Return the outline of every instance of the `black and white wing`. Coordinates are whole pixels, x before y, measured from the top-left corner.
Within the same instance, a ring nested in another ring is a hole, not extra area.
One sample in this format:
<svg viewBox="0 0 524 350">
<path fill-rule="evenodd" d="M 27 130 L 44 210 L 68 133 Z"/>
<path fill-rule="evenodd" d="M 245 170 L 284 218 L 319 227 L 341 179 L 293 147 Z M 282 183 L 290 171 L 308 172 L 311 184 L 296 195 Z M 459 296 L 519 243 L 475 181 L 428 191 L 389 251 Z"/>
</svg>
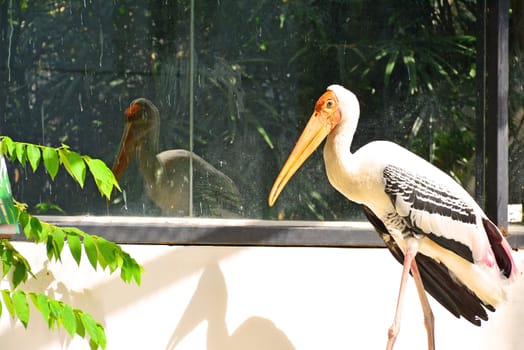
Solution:
<svg viewBox="0 0 524 350">
<path fill-rule="evenodd" d="M 384 168 L 383 175 L 385 183 L 385 192 L 389 197 L 398 215 L 402 217 L 413 234 L 426 236 L 441 246 L 453 252 L 470 262 L 474 263 L 474 257 L 480 255 L 474 251 L 476 242 L 484 242 L 487 249 L 491 249 L 498 266 L 505 276 L 510 277 L 512 270 L 512 258 L 508 249 L 504 246 L 505 242 L 496 226 L 487 219 L 480 210 L 476 210 L 472 205 L 468 204 L 469 200 L 461 197 L 461 193 L 454 193 L 445 186 L 429 179 L 429 178 L 415 174 L 396 166 L 389 165 Z"/>
<path fill-rule="evenodd" d="M 408 225 L 411 233 L 419 236 L 426 235 L 440 245 L 456 253 L 468 261 L 473 262 L 473 253 L 471 249 L 471 240 L 468 236 L 474 232 L 477 221 L 474 209 L 465 203 L 465 201 L 442 186 L 426 178 L 392 165 L 384 167 L 383 176 L 385 183 L 385 192 L 389 197 L 398 215 L 402 217 Z"/>
</svg>

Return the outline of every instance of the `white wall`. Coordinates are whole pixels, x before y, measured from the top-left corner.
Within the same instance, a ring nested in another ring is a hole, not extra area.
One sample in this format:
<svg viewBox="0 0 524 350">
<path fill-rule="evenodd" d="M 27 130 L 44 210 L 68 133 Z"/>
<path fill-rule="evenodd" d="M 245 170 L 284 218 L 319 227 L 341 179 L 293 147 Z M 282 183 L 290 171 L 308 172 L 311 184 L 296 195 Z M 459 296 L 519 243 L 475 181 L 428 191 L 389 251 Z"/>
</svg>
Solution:
<svg viewBox="0 0 524 350">
<path fill-rule="evenodd" d="M 286 248 L 252 247 L 190 247 L 139 245 L 124 246 L 146 269 L 141 286 L 124 284 L 117 275 L 94 272 L 84 255 L 80 271 L 68 252 L 64 252 L 64 264 L 52 263 L 46 266 L 44 247 L 26 243 L 14 244 L 28 258 L 38 278 L 23 287 L 27 290 L 44 291 L 90 313 L 107 328 L 108 349 L 145 349 L 212 350 L 269 349 L 273 350 L 308 349 L 385 349 L 387 330 L 393 317 L 401 271 L 400 266 L 385 249 Z M 455 318 L 431 299 L 436 320 L 437 349 L 482 349 L 515 350 L 524 348 L 524 334 L 521 321 L 524 317 L 524 283 L 519 281 L 508 302 L 491 315 L 491 320 L 480 328 Z M 88 349 L 87 343 L 77 337 L 72 340 L 64 331 L 50 333 L 40 315 L 32 309 L 29 327 L 26 331 L 21 324 L 11 321 L 5 309 L 0 320 L 0 349 Z M 426 349 L 426 336 L 415 288 L 411 280 L 401 331 L 395 349 Z"/>
</svg>

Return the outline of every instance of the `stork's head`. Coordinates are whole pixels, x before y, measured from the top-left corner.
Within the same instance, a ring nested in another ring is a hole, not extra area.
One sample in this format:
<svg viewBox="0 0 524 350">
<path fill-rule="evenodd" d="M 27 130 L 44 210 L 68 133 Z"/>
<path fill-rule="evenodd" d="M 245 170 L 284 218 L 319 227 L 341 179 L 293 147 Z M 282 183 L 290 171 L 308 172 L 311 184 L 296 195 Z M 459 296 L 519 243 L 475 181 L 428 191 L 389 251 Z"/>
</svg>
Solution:
<svg viewBox="0 0 524 350">
<path fill-rule="evenodd" d="M 305 161 L 329 134 L 340 128 L 348 127 L 354 130 L 358 121 L 359 111 L 359 105 L 356 96 L 350 91 L 339 85 L 331 85 L 323 95 L 317 100 L 313 113 L 301 135 L 274 183 L 269 196 L 268 203 L 272 206 L 287 183 Z"/>
<path fill-rule="evenodd" d="M 144 98 L 138 98 L 131 103 L 124 113 L 125 117 L 125 127 L 115 161 L 113 165 L 113 172 L 116 178 L 119 179 L 131 160 L 134 154 L 143 147 L 148 147 L 151 151 L 156 153 L 158 141 L 159 126 L 160 120 L 158 108 L 149 100 Z"/>
</svg>

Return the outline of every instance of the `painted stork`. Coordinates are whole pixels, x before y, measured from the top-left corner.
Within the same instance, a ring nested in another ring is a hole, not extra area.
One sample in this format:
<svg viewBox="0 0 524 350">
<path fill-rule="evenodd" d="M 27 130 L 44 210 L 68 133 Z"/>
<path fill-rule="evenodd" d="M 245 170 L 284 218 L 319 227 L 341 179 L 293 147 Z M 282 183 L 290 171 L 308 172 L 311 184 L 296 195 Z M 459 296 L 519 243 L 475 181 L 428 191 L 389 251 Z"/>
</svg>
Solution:
<svg viewBox="0 0 524 350">
<path fill-rule="evenodd" d="M 388 332 L 387 349 L 392 349 L 399 331 L 406 283 L 408 274 L 412 274 L 422 306 L 429 350 L 435 348 L 433 315 L 424 289 L 456 317 L 463 317 L 478 326 L 488 318 L 486 310 L 495 311 L 495 307 L 504 300 L 506 287 L 518 276 L 518 269 L 511 254 L 511 248 L 499 230 L 487 217 L 468 193 L 451 178 L 428 162 L 396 144 L 385 141 L 370 142 L 352 154 L 350 149 L 360 113 L 358 100 L 354 94 L 340 85 L 331 85 L 317 101 L 312 115 L 271 189 L 268 202 L 271 207 L 291 177 L 327 136 L 323 154 L 327 176 L 331 185 L 349 199 L 362 205 L 366 215 L 393 255 L 403 266 L 400 287 L 394 320 Z"/>
<path fill-rule="evenodd" d="M 137 159 L 139 171 L 143 178 L 147 194 L 153 201 L 166 215 L 189 216 L 196 214 L 200 216 L 227 217 L 238 216 L 243 212 L 239 191 L 232 180 L 196 154 L 182 149 L 168 150 L 157 154 L 160 126 L 160 117 L 158 108 L 150 101 L 144 98 L 138 98 L 132 102 L 125 112 L 126 121 L 124 131 L 112 171 L 119 180 L 134 155 Z M 193 214 L 189 208 L 190 188 L 189 180 L 191 159 L 193 174 Z"/>
</svg>

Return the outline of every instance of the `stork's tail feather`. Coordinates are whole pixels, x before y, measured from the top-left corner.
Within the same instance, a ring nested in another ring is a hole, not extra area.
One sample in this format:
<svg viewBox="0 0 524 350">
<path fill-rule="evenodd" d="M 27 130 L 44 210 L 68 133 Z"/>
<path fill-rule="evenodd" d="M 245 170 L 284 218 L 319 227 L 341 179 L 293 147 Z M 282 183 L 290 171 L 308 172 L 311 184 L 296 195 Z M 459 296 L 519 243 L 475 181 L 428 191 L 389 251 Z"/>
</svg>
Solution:
<svg viewBox="0 0 524 350">
<path fill-rule="evenodd" d="M 490 220 L 486 218 L 482 218 L 482 222 L 488 238 L 492 250 L 495 256 L 496 261 L 499 268 L 502 272 L 504 276 L 511 279 L 518 274 L 518 269 L 516 265 L 511 252 L 511 248 L 508 243 L 504 238 L 502 234 L 498 228 Z"/>
</svg>

